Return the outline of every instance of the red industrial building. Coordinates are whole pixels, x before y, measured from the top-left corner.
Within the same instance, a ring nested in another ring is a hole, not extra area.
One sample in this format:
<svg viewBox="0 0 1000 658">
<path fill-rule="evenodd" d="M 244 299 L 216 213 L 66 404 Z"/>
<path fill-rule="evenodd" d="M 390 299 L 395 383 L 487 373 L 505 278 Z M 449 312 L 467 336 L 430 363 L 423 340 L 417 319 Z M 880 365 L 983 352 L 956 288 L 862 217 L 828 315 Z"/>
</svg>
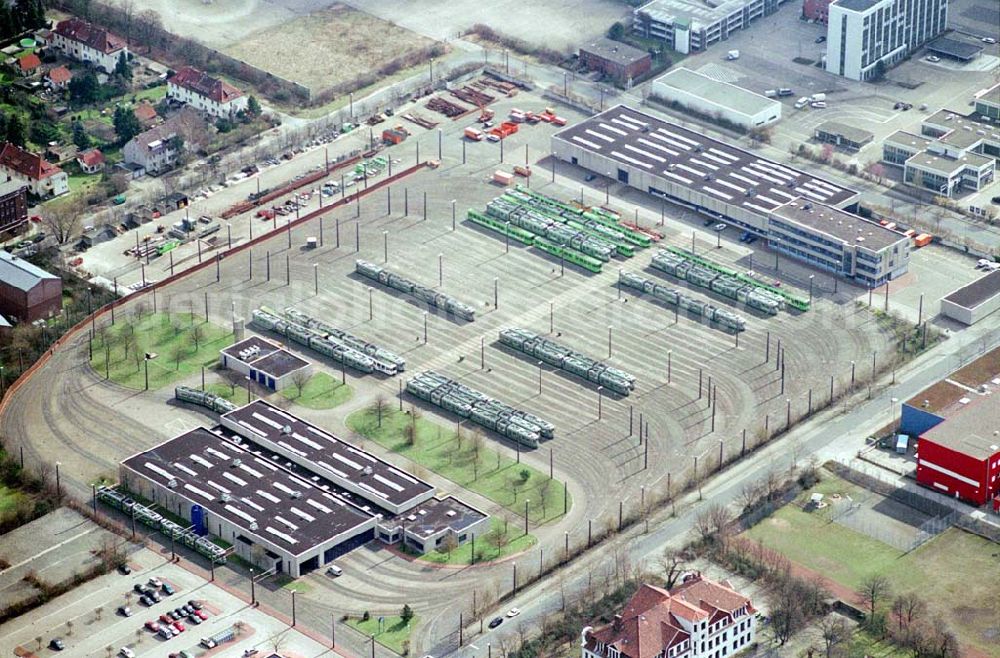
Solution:
<svg viewBox="0 0 1000 658">
<path fill-rule="evenodd" d="M 629 45 L 604 38 L 602 38 L 586 46 L 581 46 L 579 50 L 579 58 L 582 65 L 588 69 L 601 72 L 622 84 L 631 84 L 652 69 L 652 59 L 649 53 Z"/>
<path fill-rule="evenodd" d="M 917 446 L 917 481 L 944 494 L 981 506 L 992 500 L 996 503 L 1000 496 L 1000 399 L 995 395 L 970 395 L 963 399 L 961 407 L 921 434 Z"/>
<path fill-rule="evenodd" d="M 0 182 L 0 238 L 5 239 L 22 231 L 27 226 L 28 210 L 26 193 L 27 189 L 24 184 L 14 181 Z"/>
<path fill-rule="evenodd" d="M 43 270 L 21 258 L 0 250 L 0 314 L 7 318 L 22 323 L 54 317 L 60 313 L 62 301 L 62 282 L 60 278 Z"/>
<path fill-rule="evenodd" d="M 804 18 L 826 24 L 828 23 L 828 16 L 829 6 L 833 0 L 803 0 L 802 14 Z"/>
</svg>

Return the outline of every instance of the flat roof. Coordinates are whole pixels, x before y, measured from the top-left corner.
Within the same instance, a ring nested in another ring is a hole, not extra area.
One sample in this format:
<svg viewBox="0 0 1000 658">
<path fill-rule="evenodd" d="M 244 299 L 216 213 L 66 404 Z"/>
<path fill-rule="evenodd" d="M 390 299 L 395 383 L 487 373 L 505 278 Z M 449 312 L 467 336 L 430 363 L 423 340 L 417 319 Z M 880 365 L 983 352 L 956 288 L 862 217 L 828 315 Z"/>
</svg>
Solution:
<svg viewBox="0 0 1000 658">
<path fill-rule="evenodd" d="M 980 460 L 987 459 L 1000 452 L 1000 435 L 993 434 L 1000 431 L 1000 399 L 995 395 L 978 396 L 973 394 L 969 403 L 945 420 L 924 433 L 921 437 Z"/>
<path fill-rule="evenodd" d="M 713 6 L 699 0 L 654 0 L 636 9 L 636 13 L 644 13 L 650 16 L 653 20 L 668 24 L 676 23 L 690 26 L 692 30 L 698 30 L 717 22 L 752 3 L 754 0 L 717 0 Z"/>
<path fill-rule="evenodd" d="M 580 50 L 593 54 L 622 65 L 626 65 L 636 61 L 650 57 L 649 53 L 633 46 L 606 38 L 601 38 L 596 41 L 585 46 L 580 46 Z"/>
<path fill-rule="evenodd" d="M 958 158 L 951 158 L 925 151 L 915 154 L 906 160 L 906 164 L 916 166 L 942 174 L 950 175 L 967 165 L 980 168 L 993 162 L 991 158 L 974 153 L 968 153 Z"/>
<path fill-rule="evenodd" d="M 280 346 L 262 337 L 256 336 L 251 336 L 220 350 L 227 356 L 248 364 L 266 355 L 281 349 Z M 240 353 L 247 352 L 250 350 L 255 350 L 254 354 L 245 356 Z"/>
<path fill-rule="evenodd" d="M 419 498 L 431 494 L 434 490 L 433 486 L 309 423 L 262 400 L 258 400 L 221 416 L 223 424 L 255 443 L 261 443 L 270 449 L 279 447 L 295 454 L 309 462 L 314 472 L 335 482 L 345 482 L 365 492 L 377 504 L 389 503 L 398 507 L 404 507 Z"/>
<path fill-rule="evenodd" d="M 309 366 L 309 362 L 283 349 L 280 349 L 271 353 L 252 362 L 251 366 L 255 369 L 272 376 L 279 378 Z"/>
<path fill-rule="evenodd" d="M 923 120 L 923 125 L 938 129 L 950 131 L 940 137 L 936 138 L 940 142 L 965 149 L 985 139 L 1000 143 L 1000 128 L 989 121 L 982 120 L 974 113 L 967 115 L 963 115 L 947 110 L 941 110 Z"/>
<path fill-rule="evenodd" d="M 831 236 L 847 244 L 863 247 L 872 251 L 878 251 L 907 239 L 903 233 L 887 228 L 877 223 L 838 209 L 798 199 L 776 209 L 773 214 L 777 217 L 791 220 Z"/>
<path fill-rule="evenodd" d="M 828 121 L 817 126 L 816 130 L 838 135 L 856 143 L 862 143 L 874 139 L 874 134 L 866 130 L 834 121 Z"/>
<path fill-rule="evenodd" d="M 975 101 L 986 103 L 993 105 L 1000 105 L 1000 83 L 998 83 L 980 92 L 975 95 Z"/>
<path fill-rule="evenodd" d="M 898 130 L 885 138 L 884 142 L 892 142 L 892 143 L 911 147 L 917 151 L 925 150 L 930 144 L 932 139 L 903 130 Z"/>
<path fill-rule="evenodd" d="M 433 498 L 421 504 L 407 513 L 400 516 L 395 520 L 401 524 L 405 523 L 406 531 L 418 537 L 430 537 L 436 535 L 445 530 L 450 529 L 459 533 L 488 517 L 486 514 L 472 507 L 452 496 L 442 498 Z"/>
<path fill-rule="evenodd" d="M 761 95 L 732 84 L 716 80 L 708 76 L 684 67 L 680 67 L 669 71 L 655 80 L 653 86 L 660 85 L 695 95 L 717 105 L 750 115 L 756 114 L 781 105 L 779 101 Z"/>
<path fill-rule="evenodd" d="M 941 37 L 931 42 L 927 45 L 927 50 L 950 57 L 966 61 L 970 60 L 980 53 L 984 48 L 980 45 L 976 44 L 954 39 L 949 37 Z"/>
<path fill-rule="evenodd" d="M 233 524 L 248 534 L 267 540 L 294 555 L 298 555 L 372 520 L 373 515 L 295 475 L 279 465 L 268 461 L 241 447 L 221 433 L 199 427 L 124 460 L 123 465 Z"/>
<path fill-rule="evenodd" d="M 1000 269 L 989 273 L 970 283 L 955 290 L 947 295 L 943 299 L 966 309 L 973 309 L 990 300 L 1000 294 Z"/>
<path fill-rule="evenodd" d="M 582 122 L 563 129 L 552 138 L 623 164 L 642 169 L 652 175 L 731 204 L 736 204 L 766 215 L 781 206 L 800 197 L 838 207 L 854 200 L 859 196 L 856 191 L 701 134 L 670 122 L 619 104 Z"/>
<path fill-rule="evenodd" d="M 872 8 L 880 2 L 880 0 L 837 0 L 832 4 L 853 11 L 865 11 Z"/>
</svg>

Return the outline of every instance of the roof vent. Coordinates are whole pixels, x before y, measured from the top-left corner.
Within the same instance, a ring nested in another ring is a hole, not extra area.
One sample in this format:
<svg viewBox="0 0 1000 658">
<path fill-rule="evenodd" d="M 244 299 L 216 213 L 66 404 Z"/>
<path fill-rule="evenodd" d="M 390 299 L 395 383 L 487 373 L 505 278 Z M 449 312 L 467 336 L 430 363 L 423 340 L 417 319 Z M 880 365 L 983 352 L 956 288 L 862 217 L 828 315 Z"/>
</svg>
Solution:
<svg viewBox="0 0 1000 658">
<path fill-rule="evenodd" d="M 234 459 L 233 459 L 230 465 L 233 469 L 242 465 L 242 461 L 240 458 L 236 458 Z"/>
<path fill-rule="evenodd" d="M 302 495 L 303 495 L 301 491 L 295 490 L 290 493 L 290 497 L 294 499 L 298 499 L 302 497 Z"/>
<path fill-rule="evenodd" d="M 365 466 L 363 470 L 363 474 L 367 476 L 369 476 L 373 474 L 373 470 L 371 466 Z"/>
<path fill-rule="evenodd" d="M 254 531 L 258 530 L 259 526 L 256 522 L 251 522 L 248 527 L 249 527 L 249 530 Z"/>
<path fill-rule="evenodd" d="M 292 433 L 292 429 L 290 425 L 286 425 L 282 427 L 281 432 L 284 435 L 289 435 Z"/>
<path fill-rule="evenodd" d="M 220 500 L 224 502 L 228 502 L 232 500 L 232 498 L 231 494 L 227 493 L 222 493 L 220 496 Z"/>
<path fill-rule="evenodd" d="M 168 488 L 172 489 L 177 487 L 178 483 L 176 479 L 170 479 L 167 483 Z"/>
</svg>

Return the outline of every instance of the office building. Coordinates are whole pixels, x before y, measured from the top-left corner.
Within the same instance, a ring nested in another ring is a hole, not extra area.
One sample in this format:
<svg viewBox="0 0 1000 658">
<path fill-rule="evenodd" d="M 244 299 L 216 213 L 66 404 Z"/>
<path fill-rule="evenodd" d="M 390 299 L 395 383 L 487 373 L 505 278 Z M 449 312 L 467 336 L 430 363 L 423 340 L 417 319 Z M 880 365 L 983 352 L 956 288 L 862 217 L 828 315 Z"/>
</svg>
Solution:
<svg viewBox="0 0 1000 658">
<path fill-rule="evenodd" d="M 814 131 L 814 137 L 819 141 L 832 144 L 851 151 L 857 151 L 873 141 L 874 134 L 866 130 L 834 121 L 827 121 L 816 127 Z"/>
<path fill-rule="evenodd" d="M 1000 82 L 993 86 L 978 93 L 974 99 L 975 114 L 983 121 L 990 121 L 1000 124 Z"/>
<path fill-rule="evenodd" d="M 948 0 L 835 0 L 828 8 L 826 71 L 860 81 L 876 78 L 916 49 L 945 30 L 947 23 Z"/>
<path fill-rule="evenodd" d="M 907 271 L 909 260 L 909 240 L 900 233 L 845 211 L 857 207 L 858 192 L 653 116 L 620 105 L 558 132 L 550 139 L 553 156 L 593 172 L 767 239 L 771 247 L 867 286 L 876 286 Z"/>
<path fill-rule="evenodd" d="M 686 54 L 704 51 L 713 44 L 727 40 L 732 32 L 749 27 L 752 21 L 775 12 L 784 0 L 720 0 L 711 4 L 698 0 L 652 0 L 633 10 L 633 31 L 641 36 L 661 40 L 670 49 Z"/>
<path fill-rule="evenodd" d="M 669 104 L 675 103 L 681 107 L 698 114 L 721 120 L 745 130 L 765 127 L 780 120 L 782 104 L 777 100 L 765 97 L 732 84 L 718 81 L 708 76 L 683 67 L 678 67 L 657 78 L 652 84 L 651 93 L 655 98 Z"/>
</svg>

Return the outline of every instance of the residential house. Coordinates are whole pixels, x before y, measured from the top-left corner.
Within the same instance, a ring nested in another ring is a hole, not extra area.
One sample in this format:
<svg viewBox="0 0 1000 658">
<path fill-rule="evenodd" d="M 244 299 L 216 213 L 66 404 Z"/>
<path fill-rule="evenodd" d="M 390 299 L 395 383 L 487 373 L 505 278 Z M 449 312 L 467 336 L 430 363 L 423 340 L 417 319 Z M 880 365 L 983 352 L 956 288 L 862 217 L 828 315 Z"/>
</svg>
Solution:
<svg viewBox="0 0 1000 658">
<path fill-rule="evenodd" d="M 188 105 L 215 117 L 232 119 L 247 107 L 248 99 L 240 90 L 222 80 L 213 77 L 193 67 L 184 67 L 167 79 L 167 98 Z"/>
<path fill-rule="evenodd" d="M 27 224 L 27 202 L 26 193 L 27 187 L 21 182 L 12 180 L 5 182 L 0 182 L 0 237 L 5 238 L 21 232 Z"/>
<path fill-rule="evenodd" d="M 18 59 L 17 63 L 18 71 L 21 75 L 27 77 L 35 75 L 39 70 L 42 64 L 40 59 L 36 53 L 31 53 Z"/>
<path fill-rule="evenodd" d="M 142 167 L 146 173 L 157 175 L 172 168 L 184 150 L 194 142 L 202 140 L 209 128 L 195 110 L 186 108 L 162 124 L 137 135 L 124 146 L 123 153 L 125 163 Z"/>
<path fill-rule="evenodd" d="M 154 106 L 150 103 L 146 102 L 142 102 L 134 107 L 133 112 L 141 125 L 145 128 L 151 127 L 157 123 L 159 119 L 159 116 Z"/>
<path fill-rule="evenodd" d="M 621 614 L 616 615 L 613 622 L 597 628 L 585 627 L 582 633 L 582 658 L 727 658 L 745 649 L 753 643 L 755 635 L 755 611 L 749 598 L 736 592 L 727 581 L 715 582 L 704 578 L 699 574 L 691 574 L 670 591 L 644 583 L 629 600 Z"/>
<path fill-rule="evenodd" d="M 81 170 L 87 174 L 97 174 L 103 171 L 105 164 L 105 158 L 102 152 L 98 148 L 93 148 L 82 152 L 77 155 L 76 160 Z"/>
<path fill-rule="evenodd" d="M 48 86 L 53 89 L 66 89 L 73 76 L 70 70 L 65 66 L 59 66 L 50 70 L 45 77 Z"/>
<path fill-rule="evenodd" d="M 28 188 L 29 193 L 39 197 L 57 196 L 69 192 L 68 175 L 57 166 L 50 163 L 37 154 L 31 153 L 13 144 L 5 143 L 0 151 L 0 178 L 21 182 Z"/>
<path fill-rule="evenodd" d="M 78 18 L 71 18 L 59 22 L 53 34 L 53 45 L 68 56 L 78 60 L 91 63 L 108 74 L 113 73 L 122 53 L 129 55 L 125 40 L 100 27 Z"/>
<path fill-rule="evenodd" d="M 62 282 L 60 278 L 43 270 L 21 258 L 0 250 L 0 313 L 9 320 L 20 322 L 33 322 L 40 319 L 50 318 L 60 313 L 62 300 Z"/>
</svg>

